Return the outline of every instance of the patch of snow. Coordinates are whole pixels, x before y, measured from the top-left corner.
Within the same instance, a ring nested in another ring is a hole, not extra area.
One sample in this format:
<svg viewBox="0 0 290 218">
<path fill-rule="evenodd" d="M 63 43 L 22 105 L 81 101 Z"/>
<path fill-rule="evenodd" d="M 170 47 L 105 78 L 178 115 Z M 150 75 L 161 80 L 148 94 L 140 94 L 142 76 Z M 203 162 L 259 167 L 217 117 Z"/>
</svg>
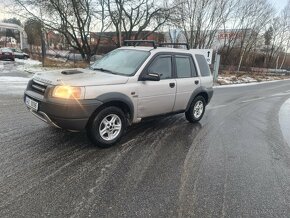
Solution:
<svg viewBox="0 0 290 218">
<path fill-rule="evenodd" d="M 25 65 L 40 65 L 41 63 L 41 62 L 37 60 L 27 59 L 28 60 L 22 59 L 15 59 L 15 62 L 22 63 Z"/>
<path fill-rule="evenodd" d="M 257 82 L 259 82 L 255 79 L 250 77 L 245 77 L 241 78 L 242 81 L 246 83 Z"/>
<path fill-rule="evenodd" d="M 17 66 L 17 69 L 21 71 L 26 71 L 30 72 L 32 71 L 34 72 L 41 71 L 41 64 L 43 64 L 39 61 L 30 59 L 26 60 L 20 59 L 15 59 L 16 62 L 21 63 L 22 63 L 21 65 Z"/>
<path fill-rule="evenodd" d="M 233 83 L 226 85 L 222 85 L 214 86 L 215 89 L 220 88 L 225 88 L 240 87 L 248 86 L 257 85 L 268 83 L 271 83 L 285 81 L 290 81 L 290 79 L 285 79 L 283 80 L 281 79 L 279 80 L 266 81 L 260 82 L 255 82 L 247 83 L 233 84 Z"/>
</svg>

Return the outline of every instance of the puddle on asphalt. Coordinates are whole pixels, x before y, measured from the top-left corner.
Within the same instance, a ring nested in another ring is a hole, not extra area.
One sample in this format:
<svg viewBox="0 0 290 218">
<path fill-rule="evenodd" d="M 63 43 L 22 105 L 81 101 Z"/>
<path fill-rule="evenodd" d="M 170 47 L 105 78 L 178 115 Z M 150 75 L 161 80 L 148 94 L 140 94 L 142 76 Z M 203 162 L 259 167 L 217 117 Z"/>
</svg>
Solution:
<svg viewBox="0 0 290 218">
<path fill-rule="evenodd" d="M 281 107 L 279 113 L 279 121 L 282 132 L 285 139 L 289 146 L 290 146 L 290 99 L 288 99 Z"/>
</svg>

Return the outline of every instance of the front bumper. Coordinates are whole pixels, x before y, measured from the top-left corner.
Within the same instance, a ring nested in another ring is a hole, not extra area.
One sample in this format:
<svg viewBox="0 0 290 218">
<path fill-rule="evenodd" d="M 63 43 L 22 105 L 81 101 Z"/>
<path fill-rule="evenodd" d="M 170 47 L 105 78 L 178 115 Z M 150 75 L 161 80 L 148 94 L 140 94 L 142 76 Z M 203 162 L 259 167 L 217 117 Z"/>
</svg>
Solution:
<svg viewBox="0 0 290 218">
<path fill-rule="evenodd" d="M 32 114 L 40 119 L 45 122 L 56 127 L 71 130 L 75 130 L 79 131 L 84 129 L 86 126 L 90 117 L 97 108 L 102 105 L 102 102 L 94 99 L 86 100 L 68 100 L 52 98 L 42 96 L 30 90 L 26 90 L 24 96 L 24 102 L 27 96 L 38 103 L 38 109 L 37 111 L 33 109 L 28 107 Z"/>
</svg>

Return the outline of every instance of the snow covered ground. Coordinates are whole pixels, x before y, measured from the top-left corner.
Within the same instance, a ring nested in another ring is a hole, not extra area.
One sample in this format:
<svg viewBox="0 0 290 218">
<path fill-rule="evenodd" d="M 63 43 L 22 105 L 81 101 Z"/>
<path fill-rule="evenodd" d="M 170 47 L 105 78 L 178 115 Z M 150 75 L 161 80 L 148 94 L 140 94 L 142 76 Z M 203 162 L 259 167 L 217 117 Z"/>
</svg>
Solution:
<svg viewBox="0 0 290 218">
<path fill-rule="evenodd" d="M 22 69 L 26 66 L 32 66 L 36 64 L 39 64 L 38 61 L 30 60 L 24 60 L 16 59 L 16 61 L 15 62 L 9 61 L 0 61 L 0 95 L 3 95 L 8 93 L 12 95 L 23 95 L 25 89 L 29 80 L 32 75 L 26 73 L 22 70 L 18 70 L 19 67 L 22 67 Z"/>
<path fill-rule="evenodd" d="M 15 61 L 17 63 L 23 63 L 24 65 L 31 66 L 37 66 L 41 65 L 41 62 L 37 60 L 29 59 L 24 60 L 26 59 L 20 59 L 16 58 Z"/>
<path fill-rule="evenodd" d="M 281 79 L 279 80 L 275 80 L 258 82 L 257 81 L 255 82 L 242 83 L 236 84 L 230 83 L 226 85 L 217 85 L 213 88 L 226 88 L 237 87 L 250 86 L 262 84 L 267 83 L 272 83 L 281 81 Z M 290 79 L 283 79 L 286 80 L 290 80 Z"/>
<path fill-rule="evenodd" d="M 17 70 L 28 72 L 28 73 L 33 74 L 37 72 L 43 71 L 47 71 L 55 69 L 59 69 L 58 68 L 54 68 L 42 67 L 42 63 L 39 61 L 30 59 L 26 60 L 20 59 L 15 59 L 16 64 L 17 63 L 19 63 L 21 64 L 17 66 Z"/>
<path fill-rule="evenodd" d="M 41 71 L 41 62 L 36 60 L 28 59 L 27 60 L 21 59 L 15 59 L 16 64 L 17 63 L 21 63 L 17 66 L 17 70 L 24 71 L 30 71 L 35 70 Z M 36 72 L 38 71 L 34 71 Z"/>
<path fill-rule="evenodd" d="M 290 79 L 290 77 L 283 76 L 277 75 L 257 74 L 254 74 L 254 72 L 252 76 L 249 72 L 249 74 L 239 75 L 219 75 L 218 77 L 217 84 L 222 85 L 237 85 L 242 84 L 257 83 L 273 81 L 288 79 Z"/>
</svg>

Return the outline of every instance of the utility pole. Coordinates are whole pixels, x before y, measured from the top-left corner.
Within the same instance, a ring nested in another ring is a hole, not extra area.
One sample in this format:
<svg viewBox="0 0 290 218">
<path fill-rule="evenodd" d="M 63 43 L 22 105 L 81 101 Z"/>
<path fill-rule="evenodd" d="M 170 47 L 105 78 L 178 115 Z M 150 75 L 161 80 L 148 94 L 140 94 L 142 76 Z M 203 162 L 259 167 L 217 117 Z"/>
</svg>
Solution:
<svg viewBox="0 0 290 218">
<path fill-rule="evenodd" d="M 277 73 L 278 66 L 279 62 L 279 54 L 276 61 L 276 68 L 275 72 Z"/>
<path fill-rule="evenodd" d="M 122 44 L 122 40 L 121 42 L 122 38 L 122 18 L 123 4 L 122 0 L 119 1 L 120 6 L 118 7 L 120 7 L 119 10 L 119 45 L 121 48 Z"/>
<path fill-rule="evenodd" d="M 214 66 L 213 74 L 214 82 L 216 82 L 218 78 L 219 69 L 220 63 L 220 55 L 218 54 L 218 50 L 216 49 L 215 57 Z"/>
<path fill-rule="evenodd" d="M 40 10 L 41 26 L 41 34 L 40 39 L 41 37 L 41 42 L 42 58 L 42 64 L 43 68 L 44 66 L 46 51 L 44 36 L 43 27 L 42 11 L 42 1 L 40 2 L 41 6 L 40 4 Z"/>
<path fill-rule="evenodd" d="M 119 33 L 119 45 L 121 48 L 122 45 L 122 41 L 121 43 L 122 37 L 122 28 L 121 30 L 122 26 L 121 21 L 120 19 Z"/>
</svg>

